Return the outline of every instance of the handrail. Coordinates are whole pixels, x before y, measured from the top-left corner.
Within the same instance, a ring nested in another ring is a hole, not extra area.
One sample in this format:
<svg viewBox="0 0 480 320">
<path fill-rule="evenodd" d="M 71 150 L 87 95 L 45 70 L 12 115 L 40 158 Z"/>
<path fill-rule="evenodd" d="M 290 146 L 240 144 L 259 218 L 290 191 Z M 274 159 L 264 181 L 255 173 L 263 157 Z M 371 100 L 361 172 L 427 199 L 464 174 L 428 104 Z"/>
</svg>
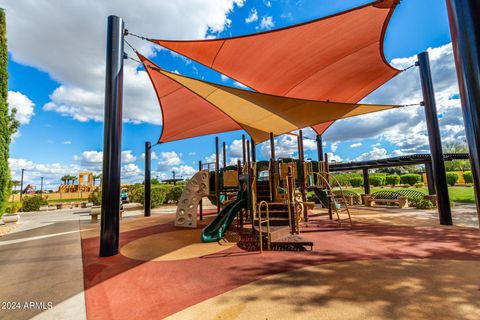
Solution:
<svg viewBox="0 0 480 320">
<path fill-rule="evenodd" d="M 257 221 L 258 219 L 259 233 L 259 242 L 260 252 L 263 252 L 262 227 L 262 223 L 266 222 L 267 224 L 267 250 L 270 251 L 270 234 L 269 213 L 269 204 L 264 200 L 262 200 L 258 205 L 258 216 Z M 266 219 L 262 221 L 262 206 L 265 206 L 266 210 Z"/>
<path fill-rule="evenodd" d="M 337 217 L 338 222 L 341 226 L 341 222 L 339 214 L 337 209 L 336 206 L 335 196 L 332 190 L 334 190 L 333 189 L 326 177 L 320 173 L 314 173 L 316 174 L 323 179 L 329 191 L 329 195 L 332 199 L 335 210 Z M 332 177 L 335 183 L 336 182 L 340 190 L 341 195 L 348 214 L 350 224 L 352 224 L 351 216 L 348 207 L 346 199 L 342 188 L 341 185 L 337 179 L 332 175 L 330 175 L 331 179 Z"/>
</svg>

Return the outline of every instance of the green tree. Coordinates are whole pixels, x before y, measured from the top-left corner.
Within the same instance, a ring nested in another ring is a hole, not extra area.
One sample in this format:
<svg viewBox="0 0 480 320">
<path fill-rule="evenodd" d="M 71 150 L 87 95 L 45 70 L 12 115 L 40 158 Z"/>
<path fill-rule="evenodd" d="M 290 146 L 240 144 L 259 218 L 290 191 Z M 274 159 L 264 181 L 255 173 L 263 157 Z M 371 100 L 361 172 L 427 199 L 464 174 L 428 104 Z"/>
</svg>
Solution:
<svg viewBox="0 0 480 320">
<path fill-rule="evenodd" d="M 5 211 L 12 187 L 10 171 L 8 164 L 9 154 L 9 148 L 11 140 L 11 136 L 17 131 L 19 124 L 15 119 L 16 110 L 9 111 L 7 99 L 8 91 L 8 56 L 6 32 L 6 18 L 4 9 L 0 9 L 0 215 L 2 215 Z"/>
</svg>

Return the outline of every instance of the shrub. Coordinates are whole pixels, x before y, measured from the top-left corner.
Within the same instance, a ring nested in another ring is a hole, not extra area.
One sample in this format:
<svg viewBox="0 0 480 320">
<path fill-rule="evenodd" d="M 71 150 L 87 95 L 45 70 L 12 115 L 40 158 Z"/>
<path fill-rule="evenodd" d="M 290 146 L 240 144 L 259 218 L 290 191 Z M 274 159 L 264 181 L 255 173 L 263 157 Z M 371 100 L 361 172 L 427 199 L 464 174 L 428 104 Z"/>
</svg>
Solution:
<svg viewBox="0 0 480 320">
<path fill-rule="evenodd" d="M 401 185 L 401 187 L 407 189 L 411 187 L 409 184 L 405 184 Z"/>
<path fill-rule="evenodd" d="M 420 188 L 424 187 L 424 184 L 422 183 L 416 183 L 415 186 L 416 188 Z"/>
<path fill-rule="evenodd" d="M 21 206 L 22 206 L 20 202 L 16 201 L 14 202 L 9 204 L 5 211 L 5 213 L 9 213 L 12 214 L 16 213 L 20 210 Z"/>
<path fill-rule="evenodd" d="M 458 181 L 459 177 L 457 173 L 453 172 L 447 172 L 446 175 L 447 182 L 450 186 L 454 186 Z"/>
<path fill-rule="evenodd" d="M 421 182 L 421 175 L 417 174 L 405 174 L 401 176 L 400 175 L 400 179 L 401 183 L 411 185 L 409 186 L 413 186 L 417 183 Z"/>
<path fill-rule="evenodd" d="M 89 195 L 88 200 L 90 202 L 97 206 L 97 205 L 101 205 L 102 197 L 102 195 L 101 190 L 99 190 L 98 188 L 95 190 Z"/>
<path fill-rule="evenodd" d="M 178 185 L 170 188 L 166 194 L 166 202 L 172 202 L 177 203 L 184 190 L 184 186 L 180 186 Z"/>
<path fill-rule="evenodd" d="M 158 207 L 165 203 L 167 191 L 165 187 L 156 187 L 151 189 L 151 207 L 153 208 Z M 137 203 L 144 204 L 144 187 L 141 183 L 136 185 L 132 185 L 128 187 L 128 190 L 130 201 Z"/>
<path fill-rule="evenodd" d="M 463 173 L 463 178 L 464 176 L 465 183 L 473 183 L 473 178 L 472 173 L 471 171 L 467 171 Z"/>
<path fill-rule="evenodd" d="M 151 207 L 154 208 L 158 207 L 165 203 L 166 197 L 166 191 L 162 189 L 152 189 L 151 192 Z M 141 203 L 143 204 L 143 198 Z"/>
<path fill-rule="evenodd" d="M 349 182 L 352 187 L 360 187 L 362 186 L 364 182 L 362 177 L 355 177 L 351 178 Z"/>
<path fill-rule="evenodd" d="M 420 200 L 416 200 L 413 204 L 417 209 L 430 209 L 434 208 L 434 206 L 432 202 L 428 200 L 424 199 L 418 199 Z"/>
<path fill-rule="evenodd" d="M 332 174 L 330 177 L 330 183 L 332 186 L 337 186 L 337 181 L 343 187 L 348 187 L 351 183 L 351 179 L 361 177 L 359 174 L 355 173 L 341 173 L 337 174 Z"/>
<path fill-rule="evenodd" d="M 40 206 L 44 205 L 48 205 L 48 202 L 40 196 L 30 196 L 24 198 L 22 204 L 22 211 L 25 212 L 39 211 L 40 210 Z"/>
<path fill-rule="evenodd" d="M 385 184 L 385 176 L 381 175 L 371 175 L 369 178 L 369 184 L 375 187 L 384 186 Z"/>
<path fill-rule="evenodd" d="M 399 184 L 400 182 L 400 176 L 399 176 L 395 174 L 394 175 L 390 175 L 386 176 L 385 180 L 387 185 L 389 185 L 394 186 Z"/>
</svg>

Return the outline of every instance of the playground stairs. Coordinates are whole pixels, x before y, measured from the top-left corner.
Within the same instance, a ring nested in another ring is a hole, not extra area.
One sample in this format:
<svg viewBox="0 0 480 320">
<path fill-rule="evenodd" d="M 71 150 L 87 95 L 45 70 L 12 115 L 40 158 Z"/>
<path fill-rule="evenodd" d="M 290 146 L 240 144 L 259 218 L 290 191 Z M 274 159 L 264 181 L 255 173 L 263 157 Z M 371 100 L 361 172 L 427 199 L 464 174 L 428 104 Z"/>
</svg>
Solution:
<svg viewBox="0 0 480 320">
<path fill-rule="evenodd" d="M 257 196 L 257 200 L 258 202 L 265 201 L 270 202 L 270 185 L 269 181 L 257 181 L 256 186 Z"/>
<path fill-rule="evenodd" d="M 270 202 L 269 181 L 259 181 L 257 184 L 257 198 L 259 202 L 263 200 L 267 201 L 269 209 L 269 218 L 270 232 L 268 233 L 264 224 L 262 227 L 262 241 L 265 245 L 270 238 L 270 250 L 292 250 L 294 251 L 303 250 L 305 246 L 312 248 L 313 246 L 313 242 L 300 236 L 300 235 L 290 233 L 291 228 L 290 227 L 288 205 L 282 202 Z M 254 233 L 258 236 L 259 232 L 259 228 L 257 224 L 254 228 Z"/>
</svg>

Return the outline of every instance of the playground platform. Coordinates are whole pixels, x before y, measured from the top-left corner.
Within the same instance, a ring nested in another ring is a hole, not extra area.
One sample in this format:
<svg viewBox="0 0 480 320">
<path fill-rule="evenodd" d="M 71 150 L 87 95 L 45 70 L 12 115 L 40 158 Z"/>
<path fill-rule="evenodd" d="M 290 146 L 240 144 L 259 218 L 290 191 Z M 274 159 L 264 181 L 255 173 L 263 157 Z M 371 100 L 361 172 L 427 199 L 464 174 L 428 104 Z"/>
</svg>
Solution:
<svg viewBox="0 0 480 320">
<path fill-rule="evenodd" d="M 139 211 L 128 212 L 121 223 L 120 254 L 107 258 L 98 258 L 99 224 L 92 224 L 87 215 L 73 211 L 30 214 L 22 217 L 22 224 L 0 239 L 0 280 L 2 284 L 2 301 L 52 301 L 53 308 L 46 310 L 34 309 L 0 310 L 0 319 L 57 318 L 78 319 L 291 319 L 479 319 L 480 277 L 480 235 L 474 206 L 457 206 L 453 212 L 455 227 L 439 226 L 435 210 L 357 207 L 352 207 L 353 227 L 338 227 L 316 211 L 302 231 L 314 244 L 313 251 L 265 251 L 261 254 L 250 245 L 252 238 L 230 231 L 223 242 L 200 243 L 200 230 L 212 216 L 207 214 L 205 221 L 195 229 L 174 228 L 174 210 L 154 210 L 152 217 L 144 218 Z"/>
</svg>

